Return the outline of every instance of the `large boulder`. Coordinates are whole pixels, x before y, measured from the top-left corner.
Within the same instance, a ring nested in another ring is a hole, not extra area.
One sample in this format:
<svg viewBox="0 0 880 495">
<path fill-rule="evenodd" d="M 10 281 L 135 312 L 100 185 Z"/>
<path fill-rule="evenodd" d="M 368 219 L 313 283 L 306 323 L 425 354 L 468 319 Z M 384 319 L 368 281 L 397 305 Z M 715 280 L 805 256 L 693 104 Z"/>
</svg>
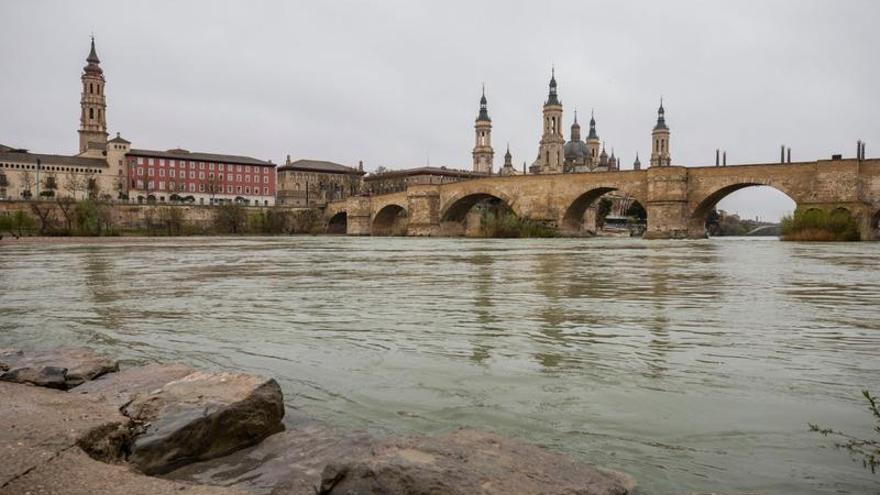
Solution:
<svg viewBox="0 0 880 495">
<path fill-rule="evenodd" d="M 148 364 L 141 366 L 127 368 L 115 373 L 104 375 L 94 380 L 83 384 L 71 392 L 91 399 L 105 402 L 119 408 L 123 407 L 139 396 L 146 395 L 158 391 L 167 384 L 180 379 L 196 371 L 188 366 L 181 364 Z"/>
<path fill-rule="evenodd" d="M 460 430 L 451 434 L 437 437 L 411 437 L 378 445 L 370 453 L 348 461 L 331 463 L 324 469 L 318 493 L 324 495 L 366 495 L 501 494 L 590 495 L 625 495 L 631 493 L 636 483 L 628 476 L 577 462 L 565 455 L 489 433 L 470 430 Z"/>
<path fill-rule="evenodd" d="M 328 463 L 339 462 L 365 455 L 370 451 L 376 442 L 374 438 L 363 432 L 344 432 L 312 420 L 301 418 L 294 420 L 297 424 L 284 431 L 271 436 L 254 446 L 223 457 L 191 464 L 169 473 L 165 477 L 172 479 L 209 485 L 230 486 L 244 489 L 255 495 L 280 494 L 313 495 L 315 489 L 320 483 L 323 469 Z"/>
<path fill-rule="evenodd" d="M 121 410 L 142 427 L 131 446 L 129 461 L 146 474 L 161 474 L 192 462 L 216 458 L 255 444 L 272 434 L 284 429 L 281 420 L 284 414 L 283 396 L 279 386 L 275 380 L 252 375 L 229 373 L 209 373 L 196 371 L 165 385 L 157 391 L 136 397 Z"/>
<path fill-rule="evenodd" d="M 24 383 L 65 390 L 75 387 L 104 374 L 118 370 L 118 362 L 101 356 L 86 348 L 60 348 L 51 350 L 35 351 L 0 350 L 0 381 Z"/>
</svg>

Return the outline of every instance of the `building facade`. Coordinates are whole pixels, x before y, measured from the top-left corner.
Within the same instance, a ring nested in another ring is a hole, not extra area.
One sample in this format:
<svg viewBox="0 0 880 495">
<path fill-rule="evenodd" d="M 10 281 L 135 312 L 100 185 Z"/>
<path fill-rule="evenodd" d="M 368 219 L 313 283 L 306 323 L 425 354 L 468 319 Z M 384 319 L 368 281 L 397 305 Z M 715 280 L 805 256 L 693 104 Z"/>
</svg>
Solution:
<svg viewBox="0 0 880 495">
<path fill-rule="evenodd" d="M 362 189 L 364 172 L 362 162 L 355 168 L 327 161 L 309 160 L 304 159 L 291 161 L 289 154 L 284 165 L 278 168 L 278 181 L 277 204 L 282 205 L 302 207 L 313 207 L 326 205 L 330 201 L 340 200 L 360 193 Z"/>
<path fill-rule="evenodd" d="M 139 202 L 186 202 L 200 204 L 211 204 L 233 203 L 252 206 L 271 206 L 275 205 L 276 181 L 275 165 L 269 162 L 243 156 L 191 152 L 183 149 L 174 149 L 166 151 L 132 149 L 127 152 L 129 200 Z"/>
</svg>

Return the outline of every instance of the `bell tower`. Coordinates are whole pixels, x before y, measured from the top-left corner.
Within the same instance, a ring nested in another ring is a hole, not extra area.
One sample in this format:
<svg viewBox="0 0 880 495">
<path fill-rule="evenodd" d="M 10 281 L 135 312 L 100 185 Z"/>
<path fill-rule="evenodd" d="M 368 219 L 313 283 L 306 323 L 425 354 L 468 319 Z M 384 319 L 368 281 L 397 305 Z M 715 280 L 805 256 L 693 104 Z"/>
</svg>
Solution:
<svg viewBox="0 0 880 495">
<path fill-rule="evenodd" d="M 562 132 L 562 124 L 563 108 L 557 94 L 557 83 L 555 79 L 555 67 L 551 75 L 548 98 L 543 107 L 543 134 L 540 142 L 538 162 L 540 166 L 540 173 L 562 173 L 564 158 L 563 154 L 565 141 Z"/>
<path fill-rule="evenodd" d="M 650 167 L 661 166 L 671 166 L 671 158 L 669 148 L 669 141 L 670 131 L 665 122 L 665 112 L 661 98 L 657 122 L 652 132 L 652 153 L 650 163 Z"/>
<path fill-rule="evenodd" d="M 106 101 L 104 92 L 105 80 L 95 48 L 94 36 L 91 40 L 91 49 L 87 59 L 87 64 L 81 77 L 82 84 L 81 103 L 81 113 L 79 133 L 79 148 L 80 154 L 90 149 L 90 143 L 98 143 L 97 148 L 105 147 L 107 142 L 106 107 Z"/>
<path fill-rule="evenodd" d="M 492 123 L 487 111 L 487 100 L 485 94 L 485 88 L 484 86 L 480 102 L 480 108 L 478 116 L 475 121 L 475 146 L 473 150 L 473 171 L 479 173 L 490 175 L 492 174 L 494 151 L 491 145 L 491 135 Z"/>
</svg>

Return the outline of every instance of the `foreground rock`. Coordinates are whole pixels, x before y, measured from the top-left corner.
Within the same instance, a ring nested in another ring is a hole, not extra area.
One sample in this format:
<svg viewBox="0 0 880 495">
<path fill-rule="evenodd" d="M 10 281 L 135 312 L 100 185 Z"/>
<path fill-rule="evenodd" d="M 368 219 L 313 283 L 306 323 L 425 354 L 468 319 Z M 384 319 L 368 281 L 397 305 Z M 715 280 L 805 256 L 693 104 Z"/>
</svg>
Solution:
<svg viewBox="0 0 880 495">
<path fill-rule="evenodd" d="M 56 457 L 0 488 L 0 495 L 170 495 L 174 494 L 193 495 L 250 495 L 246 492 L 238 489 L 188 484 L 150 477 L 132 471 L 126 466 L 108 464 L 94 460 L 79 450 L 68 450 L 62 452 Z"/>
<path fill-rule="evenodd" d="M 223 456 L 242 448 L 254 445 L 270 435 L 283 429 L 281 422 L 284 412 L 282 392 L 276 380 L 245 374 L 194 372 L 167 384 L 157 391 L 136 397 L 122 410 L 125 415 L 143 426 L 143 430 L 135 439 L 131 447 L 130 462 L 147 474 L 161 474 L 192 462 Z"/>
<path fill-rule="evenodd" d="M 377 439 L 362 433 L 347 434 L 313 422 L 269 437 L 259 445 L 226 457 L 187 466 L 168 474 L 169 479 L 241 488 L 258 495 L 312 495 L 316 493 L 349 495 L 496 494 L 622 495 L 631 493 L 635 484 L 628 476 L 577 462 L 565 455 L 488 433 L 464 430 L 437 437 L 418 436 L 395 440 Z"/>
<path fill-rule="evenodd" d="M 574 461 L 565 455 L 489 433 L 470 430 L 460 430 L 451 434 L 438 437 L 414 437 L 380 444 L 369 453 L 352 460 L 329 464 L 323 471 L 319 494 L 328 495 L 369 495 L 466 494 L 627 495 L 636 485 L 631 478 L 621 473 L 602 470 Z"/>
<path fill-rule="evenodd" d="M 238 487 L 256 495 L 279 494 L 296 494 L 313 495 L 320 484 L 323 469 L 330 462 L 338 462 L 366 455 L 376 443 L 374 438 L 362 432 L 344 433 L 316 422 L 300 419 L 298 425 L 269 437 L 259 444 L 224 457 L 189 465 L 167 474 L 166 478 L 211 485 Z"/>
<path fill-rule="evenodd" d="M 114 373 L 108 374 L 79 386 L 72 393 L 86 396 L 93 400 L 102 401 L 117 408 L 121 408 L 133 401 L 136 397 L 146 395 L 159 390 L 169 383 L 180 379 L 195 372 L 193 368 L 180 364 L 150 364 L 142 366 L 133 367 Z"/>
<path fill-rule="evenodd" d="M 118 370 L 118 362 L 101 356 L 88 349 L 82 348 L 60 348 L 51 350 L 37 351 L 0 350 L 0 381 L 23 383 L 30 383 L 35 385 L 66 390 L 75 387 L 104 374 Z"/>
</svg>

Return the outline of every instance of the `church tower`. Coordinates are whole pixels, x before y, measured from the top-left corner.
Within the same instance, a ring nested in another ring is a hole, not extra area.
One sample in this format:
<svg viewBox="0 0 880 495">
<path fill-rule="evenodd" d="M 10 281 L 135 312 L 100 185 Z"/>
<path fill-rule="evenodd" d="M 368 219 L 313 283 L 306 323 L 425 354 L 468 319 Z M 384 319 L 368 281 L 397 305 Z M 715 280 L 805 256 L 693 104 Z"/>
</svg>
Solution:
<svg viewBox="0 0 880 495">
<path fill-rule="evenodd" d="M 671 166 L 671 159 L 669 149 L 669 138 L 670 132 L 665 122 L 665 112 L 661 98 L 660 106 L 658 110 L 658 117 L 657 122 L 652 132 L 652 152 L 650 166 Z"/>
<path fill-rule="evenodd" d="M 487 100 L 485 94 L 485 87 L 480 100 L 480 110 L 475 122 L 475 146 L 473 150 L 473 171 L 479 173 L 490 175 L 492 174 L 494 152 L 491 143 L 491 133 L 492 123 L 487 111 Z"/>
<path fill-rule="evenodd" d="M 586 139 L 586 143 L 588 158 L 587 160 L 590 165 L 590 169 L 595 168 L 598 164 L 601 143 L 596 131 L 596 122 L 592 111 L 591 114 L 589 133 Z"/>
<path fill-rule="evenodd" d="M 81 115 L 79 132 L 79 149 L 80 153 L 86 152 L 90 147 L 90 143 L 96 143 L 98 148 L 103 149 L 107 144 L 106 103 L 104 92 L 105 80 L 95 48 L 94 37 L 91 38 L 91 49 L 87 59 L 87 64 L 81 77 L 83 87 L 81 97 Z"/>
<path fill-rule="evenodd" d="M 564 147 L 565 142 L 562 131 L 562 124 L 563 108 L 557 94 L 557 83 L 555 79 L 555 69 L 553 69 L 549 86 L 549 93 L 548 98 L 543 107 L 543 134 L 540 143 L 538 161 L 541 173 L 563 173 Z"/>
</svg>

